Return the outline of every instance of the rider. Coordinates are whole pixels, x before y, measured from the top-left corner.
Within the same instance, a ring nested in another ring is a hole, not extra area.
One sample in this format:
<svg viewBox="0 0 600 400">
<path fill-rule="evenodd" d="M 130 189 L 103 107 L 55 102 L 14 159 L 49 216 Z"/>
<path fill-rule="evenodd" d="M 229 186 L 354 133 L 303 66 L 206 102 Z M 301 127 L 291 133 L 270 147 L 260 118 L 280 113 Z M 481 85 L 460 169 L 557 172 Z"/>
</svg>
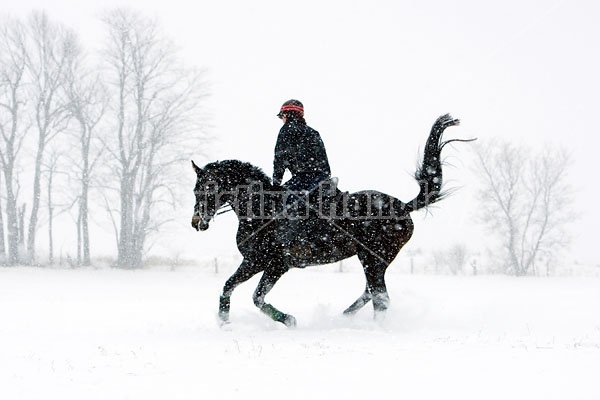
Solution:
<svg viewBox="0 0 600 400">
<path fill-rule="evenodd" d="M 290 170 L 292 177 L 285 185 L 288 190 L 299 191 L 305 190 L 310 191 L 316 187 L 319 183 L 330 178 L 331 173 L 327 155 L 323 142 L 318 132 L 307 125 L 304 116 L 304 107 L 300 101 L 292 99 L 285 102 L 277 115 L 284 123 L 279 133 L 275 148 L 273 172 L 273 182 L 276 186 L 281 184 L 286 168 Z"/>
<path fill-rule="evenodd" d="M 307 125 L 304 116 L 304 107 L 300 101 L 294 99 L 284 102 L 277 116 L 284 122 L 278 136 L 275 149 L 273 172 L 273 183 L 280 186 L 286 169 L 290 170 L 293 177 L 282 186 L 289 192 L 303 192 L 310 193 L 321 183 L 331 179 L 331 172 L 325 147 L 319 133 Z M 311 252 L 310 247 L 300 228 L 300 221 L 293 218 L 288 220 L 286 233 L 282 237 L 284 244 L 290 248 L 290 254 L 297 257 L 309 256 Z M 303 200 L 293 195 L 287 198 L 287 204 Z M 300 196 L 307 200 L 306 196 Z"/>
</svg>

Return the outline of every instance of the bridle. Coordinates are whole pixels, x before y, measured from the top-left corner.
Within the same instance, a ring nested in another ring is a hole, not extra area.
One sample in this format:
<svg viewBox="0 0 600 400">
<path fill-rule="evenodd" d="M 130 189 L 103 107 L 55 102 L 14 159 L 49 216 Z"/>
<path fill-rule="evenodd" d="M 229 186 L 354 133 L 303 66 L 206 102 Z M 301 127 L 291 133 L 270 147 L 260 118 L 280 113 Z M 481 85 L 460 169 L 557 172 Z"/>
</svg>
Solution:
<svg viewBox="0 0 600 400">
<path fill-rule="evenodd" d="M 217 208 L 212 214 L 204 213 L 202 214 L 208 215 L 209 218 L 202 217 L 200 214 L 200 203 L 199 201 L 195 204 L 193 216 L 193 220 L 195 220 L 199 223 L 201 221 L 204 223 L 208 223 L 208 221 L 214 220 L 216 216 L 220 215 L 233 210 L 233 208 L 230 204 L 226 203 Z"/>
</svg>

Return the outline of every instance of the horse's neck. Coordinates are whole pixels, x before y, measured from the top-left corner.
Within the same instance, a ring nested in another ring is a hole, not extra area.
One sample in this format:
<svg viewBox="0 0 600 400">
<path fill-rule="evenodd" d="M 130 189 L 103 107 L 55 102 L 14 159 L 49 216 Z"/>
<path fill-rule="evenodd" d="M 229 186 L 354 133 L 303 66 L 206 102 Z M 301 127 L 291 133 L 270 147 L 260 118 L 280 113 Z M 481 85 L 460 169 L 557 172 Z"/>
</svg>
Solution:
<svg viewBox="0 0 600 400">
<path fill-rule="evenodd" d="M 230 204 L 240 220 L 264 219 L 270 217 L 276 205 L 277 198 L 276 197 L 278 192 L 274 192 L 270 183 L 265 184 L 263 181 L 257 181 L 250 184 L 239 185 L 233 193 L 232 200 Z"/>
<path fill-rule="evenodd" d="M 271 183 L 269 179 L 264 172 L 257 167 L 253 166 L 248 163 L 244 163 L 244 166 L 238 168 L 236 172 L 228 176 L 228 180 L 233 186 L 235 188 L 242 186 L 247 186 L 253 184 L 259 184 L 266 188 L 271 188 Z"/>
</svg>

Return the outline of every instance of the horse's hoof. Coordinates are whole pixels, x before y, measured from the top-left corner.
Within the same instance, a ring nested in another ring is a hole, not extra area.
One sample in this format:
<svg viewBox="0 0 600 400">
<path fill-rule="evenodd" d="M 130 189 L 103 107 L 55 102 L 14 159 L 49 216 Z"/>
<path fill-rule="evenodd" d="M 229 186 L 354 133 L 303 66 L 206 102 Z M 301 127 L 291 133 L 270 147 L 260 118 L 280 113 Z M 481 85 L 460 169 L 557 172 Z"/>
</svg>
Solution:
<svg viewBox="0 0 600 400">
<path fill-rule="evenodd" d="M 219 327 L 219 328 L 223 330 L 227 330 L 230 329 L 231 324 L 230 321 L 226 320 L 227 321 L 221 320 L 218 321 Z"/>
<path fill-rule="evenodd" d="M 232 323 L 231 322 L 227 320 L 219 320 L 219 323 L 220 327 L 223 327 L 228 325 Z"/>
<path fill-rule="evenodd" d="M 227 325 L 230 323 L 229 318 L 229 314 L 227 313 L 218 312 L 218 322 L 220 327 L 222 327 Z"/>
<path fill-rule="evenodd" d="M 282 322 L 288 327 L 292 328 L 296 327 L 297 323 L 296 318 L 291 315 L 286 315 L 283 320 Z"/>
<path fill-rule="evenodd" d="M 380 311 L 375 311 L 374 316 L 374 321 L 379 324 L 384 323 L 386 319 L 386 311 L 384 310 Z"/>
</svg>

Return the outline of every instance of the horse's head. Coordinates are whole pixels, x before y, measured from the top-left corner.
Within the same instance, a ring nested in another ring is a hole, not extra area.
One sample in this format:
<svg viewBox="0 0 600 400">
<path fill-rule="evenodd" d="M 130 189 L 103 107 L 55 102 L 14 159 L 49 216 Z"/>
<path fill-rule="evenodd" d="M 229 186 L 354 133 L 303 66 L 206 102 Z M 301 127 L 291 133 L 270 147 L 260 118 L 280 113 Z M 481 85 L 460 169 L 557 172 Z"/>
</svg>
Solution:
<svg viewBox="0 0 600 400">
<path fill-rule="evenodd" d="M 236 160 L 225 160 L 211 163 L 202 168 L 198 167 L 192 160 L 192 166 L 198 176 L 194 190 L 196 201 L 191 225 L 198 230 L 206 230 L 212 218 L 223 205 L 230 204 L 235 211 L 237 206 L 244 210 L 246 208 L 242 205 L 248 198 L 239 198 L 240 193 L 247 193 L 250 186 L 258 184 L 261 189 L 271 190 L 271 181 L 261 169 L 250 164 Z"/>
<path fill-rule="evenodd" d="M 193 228 L 204 231 L 209 228 L 209 222 L 213 217 L 221 206 L 221 196 L 219 196 L 219 180 L 212 173 L 199 167 L 192 161 L 193 168 L 197 175 L 197 179 L 194 189 L 195 201 L 194 212 L 191 223 Z"/>
</svg>

